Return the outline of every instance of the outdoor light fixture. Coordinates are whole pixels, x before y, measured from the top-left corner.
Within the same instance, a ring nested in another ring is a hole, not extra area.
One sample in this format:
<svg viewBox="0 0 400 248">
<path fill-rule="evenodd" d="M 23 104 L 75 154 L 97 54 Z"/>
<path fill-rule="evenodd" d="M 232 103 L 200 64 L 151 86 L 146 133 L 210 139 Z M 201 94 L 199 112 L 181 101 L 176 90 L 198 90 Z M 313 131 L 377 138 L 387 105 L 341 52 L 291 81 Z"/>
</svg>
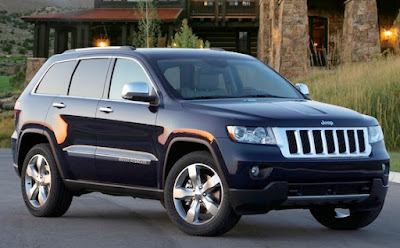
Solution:
<svg viewBox="0 0 400 248">
<path fill-rule="evenodd" d="M 393 34 L 394 33 L 390 30 L 386 30 L 385 32 L 384 30 L 384 34 L 386 38 L 388 38 L 392 36 Z"/>
<path fill-rule="evenodd" d="M 107 39 L 97 39 L 95 42 L 95 46 L 98 47 L 106 47 L 110 46 L 109 40 Z"/>
</svg>

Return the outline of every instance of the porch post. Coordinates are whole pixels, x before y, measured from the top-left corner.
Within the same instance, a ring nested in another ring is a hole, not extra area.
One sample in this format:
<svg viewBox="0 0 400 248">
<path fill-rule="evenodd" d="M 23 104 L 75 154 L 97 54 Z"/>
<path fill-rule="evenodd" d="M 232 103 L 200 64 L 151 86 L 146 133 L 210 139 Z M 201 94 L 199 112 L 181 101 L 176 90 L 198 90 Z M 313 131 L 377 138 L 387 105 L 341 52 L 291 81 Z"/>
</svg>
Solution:
<svg viewBox="0 0 400 248">
<path fill-rule="evenodd" d="M 345 13 L 343 33 L 343 41 L 344 39 L 342 62 L 347 63 L 354 62 L 367 61 L 371 60 L 374 56 L 380 52 L 380 39 L 378 21 L 378 9 L 376 0 L 347 0 L 345 3 Z"/>
</svg>

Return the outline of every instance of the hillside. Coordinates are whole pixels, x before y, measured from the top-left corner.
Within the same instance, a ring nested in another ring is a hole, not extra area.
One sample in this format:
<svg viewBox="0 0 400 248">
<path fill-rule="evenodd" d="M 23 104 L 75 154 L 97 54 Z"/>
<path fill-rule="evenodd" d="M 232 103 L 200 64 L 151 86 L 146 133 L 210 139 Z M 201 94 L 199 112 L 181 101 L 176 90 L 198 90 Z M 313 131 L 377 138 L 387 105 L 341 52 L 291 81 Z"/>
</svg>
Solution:
<svg viewBox="0 0 400 248">
<path fill-rule="evenodd" d="M 0 0 L 0 11 L 4 10 L 12 13 L 16 12 L 20 13 L 45 7 L 52 6 L 64 7 L 85 8 L 89 8 L 94 6 L 94 0 Z"/>
</svg>

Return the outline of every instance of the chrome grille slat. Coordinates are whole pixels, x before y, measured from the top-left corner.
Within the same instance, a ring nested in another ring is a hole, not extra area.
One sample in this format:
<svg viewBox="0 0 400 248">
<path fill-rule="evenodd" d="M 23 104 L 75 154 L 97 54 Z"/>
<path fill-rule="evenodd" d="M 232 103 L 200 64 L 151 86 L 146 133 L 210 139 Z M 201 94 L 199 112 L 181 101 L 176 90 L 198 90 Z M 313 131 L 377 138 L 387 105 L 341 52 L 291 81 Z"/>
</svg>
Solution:
<svg viewBox="0 0 400 248">
<path fill-rule="evenodd" d="M 358 130 L 356 130 L 354 131 L 355 135 L 354 134 L 355 138 L 356 150 L 356 153 L 360 153 L 360 149 L 358 135 L 357 134 Z"/>
<path fill-rule="evenodd" d="M 339 154 L 339 144 L 336 130 L 332 130 L 333 131 L 332 134 L 333 132 L 334 147 L 335 147 L 334 154 Z"/>
<path fill-rule="evenodd" d="M 316 154 L 316 151 L 314 137 L 312 131 L 314 130 L 308 130 L 307 133 L 309 138 L 310 144 L 310 153 L 311 155 Z"/>
<path fill-rule="evenodd" d="M 349 140 L 348 133 L 347 131 L 348 130 L 344 131 L 344 135 L 345 145 L 346 147 L 345 154 L 351 154 Z"/>
<path fill-rule="evenodd" d="M 328 147 L 327 143 L 325 130 L 322 130 L 321 133 L 322 142 L 323 146 L 323 153 L 321 153 L 325 155 L 328 154 Z"/>
<path fill-rule="evenodd" d="M 298 150 L 297 153 L 299 154 L 303 154 L 303 148 L 301 139 L 300 135 L 300 131 L 299 130 L 295 130 L 294 134 L 295 134 L 296 141 Z"/>
<path fill-rule="evenodd" d="M 283 155 L 288 158 L 335 158 L 358 157 L 368 157 L 371 152 L 371 147 L 368 141 L 368 137 L 367 128 L 308 128 L 273 128 L 277 143 L 280 148 Z M 292 148 L 289 150 L 289 137 L 292 143 Z M 297 145 L 296 149 L 293 148 Z M 328 144 L 330 148 L 328 150 Z"/>
</svg>

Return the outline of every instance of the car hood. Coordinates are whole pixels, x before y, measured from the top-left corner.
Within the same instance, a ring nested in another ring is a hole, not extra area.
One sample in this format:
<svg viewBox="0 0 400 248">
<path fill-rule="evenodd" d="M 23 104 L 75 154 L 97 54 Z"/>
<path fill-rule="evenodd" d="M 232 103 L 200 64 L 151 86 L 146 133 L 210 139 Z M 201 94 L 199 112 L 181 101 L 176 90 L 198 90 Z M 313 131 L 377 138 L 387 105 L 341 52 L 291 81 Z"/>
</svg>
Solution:
<svg viewBox="0 0 400 248">
<path fill-rule="evenodd" d="M 207 114 L 230 118 L 235 121 L 237 125 L 260 125 L 260 122 L 268 126 L 305 127 L 313 126 L 340 127 L 363 127 L 367 126 L 378 125 L 378 122 L 374 118 L 364 115 L 352 110 L 337 106 L 318 102 L 310 100 L 271 99 L 253 99 L 229 99 L 199 100 L 185 101 L 182 103 L 184 108 L 202 113 Z"/>
</svg>

